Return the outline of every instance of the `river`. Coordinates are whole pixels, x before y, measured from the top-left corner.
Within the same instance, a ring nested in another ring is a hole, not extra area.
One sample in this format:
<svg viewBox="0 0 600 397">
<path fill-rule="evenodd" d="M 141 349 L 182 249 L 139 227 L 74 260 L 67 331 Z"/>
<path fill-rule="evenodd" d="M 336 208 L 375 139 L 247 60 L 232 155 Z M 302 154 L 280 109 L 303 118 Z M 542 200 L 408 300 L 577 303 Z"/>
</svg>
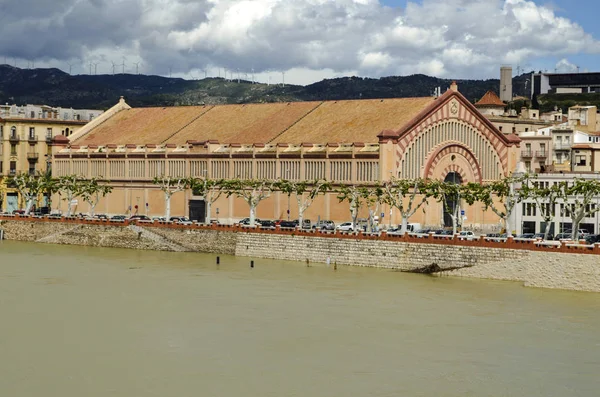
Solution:
<svg viewBox="0 0 600 397">
<path fill-rule="evenodd" d="M 14 397 L 49 396 L 65 397 L 122 396 L 322 397 L 411 396 L 597 396 L 600 383 L 600 294 L 526 288 L 517 283 L 433 277 L 384 270 L 320 265 L 255 259 L 255 268 L 249 267 L 250 259 L 221 256 L 219 266 L 214 255 L 51 245 L 5 241 L 0 243 L 0 388 L 2 395 Z"/>
</svg>

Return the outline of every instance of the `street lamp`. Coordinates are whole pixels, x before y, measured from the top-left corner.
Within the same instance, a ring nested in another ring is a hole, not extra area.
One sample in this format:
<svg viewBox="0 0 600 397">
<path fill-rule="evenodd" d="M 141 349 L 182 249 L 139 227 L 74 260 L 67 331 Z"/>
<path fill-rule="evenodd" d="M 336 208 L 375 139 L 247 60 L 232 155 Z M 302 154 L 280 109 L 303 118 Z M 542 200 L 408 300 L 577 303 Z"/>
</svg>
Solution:
<svg viewBox="0 0 600 397">
<path fill-rule="evenodd" d="M 287 209 L 287 220 L 290 221 L 290 200 L 291 192 L 288 191 Z M 290 169 L 288 169 L 286 173 L 286 176 L 289 183 L 290 177 Z M 302 226 L 301 224 L 300 226 Z"/>
</svg>

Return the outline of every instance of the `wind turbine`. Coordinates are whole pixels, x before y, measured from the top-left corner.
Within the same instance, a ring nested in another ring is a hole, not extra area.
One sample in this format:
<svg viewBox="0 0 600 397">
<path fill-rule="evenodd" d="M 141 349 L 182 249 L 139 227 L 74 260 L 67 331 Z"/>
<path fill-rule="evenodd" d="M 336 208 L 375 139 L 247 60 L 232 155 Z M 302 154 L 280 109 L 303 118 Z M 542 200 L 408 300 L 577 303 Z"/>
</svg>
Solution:
<svg viewBox="0 0 600 397">
<path fill-rule="evenodd" d="M 69 67 L 69 75 L 71 75 L 72 70 L 72 66 L 76 65 L 76 63 L 68 63 Z"/>
<path fill-rule="evenodd" d="M 122 74 L 125 74 L 125 57 L 122 57 Z"/>
<path fill-rule="evenodd" d="M 136 66 L 136 75 L 139 74 L 139 66 L 140 62 L 136 62 L 132 63 Z"/>
<path fill-rule="evenodd" d="M 114 76 L 115 72 L 115 69 L 116 65 L 114 61 L 111 61 L 112 67 L 112 73 Z"/>
<path fill-rule="evenodd" d="M 95 62 L 97 63 L 93 63 L 94 67 L 94 74 L 97 75 L 97 67 L 99 63 L 100 62 Z"/>
</svg>

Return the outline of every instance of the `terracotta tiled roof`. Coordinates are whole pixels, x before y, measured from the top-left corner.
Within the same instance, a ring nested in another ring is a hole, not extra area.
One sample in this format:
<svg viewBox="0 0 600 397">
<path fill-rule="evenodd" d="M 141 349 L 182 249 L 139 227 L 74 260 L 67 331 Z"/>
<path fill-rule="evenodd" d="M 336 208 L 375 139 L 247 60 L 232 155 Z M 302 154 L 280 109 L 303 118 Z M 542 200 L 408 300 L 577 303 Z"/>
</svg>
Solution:
<svg viewBox="0 0 600 397">
<path fill-rule="evenodd" d="M 493 106 L 504 107 L 505 105 L 500 99 L 497 94 L 492 91 L 488 91 L 476 104 L 475 102 L 475 106 Z"/>
<path fill-rule="evenodd" d="M 127 109 L 120 112 L 72 143 L 77 145 L 134 144 L 162 143 L 183 144 L 189 141 L 215 140 L 221 143 L 294 143 L 311 142 L 315 143 L 338 142 L 378 142 L 377 136 L 382 130 L 399 128 L 436 100 L 432 97 L 410 98 L 316 102 L 303 102 L 259 104 Z"/>
</svg>

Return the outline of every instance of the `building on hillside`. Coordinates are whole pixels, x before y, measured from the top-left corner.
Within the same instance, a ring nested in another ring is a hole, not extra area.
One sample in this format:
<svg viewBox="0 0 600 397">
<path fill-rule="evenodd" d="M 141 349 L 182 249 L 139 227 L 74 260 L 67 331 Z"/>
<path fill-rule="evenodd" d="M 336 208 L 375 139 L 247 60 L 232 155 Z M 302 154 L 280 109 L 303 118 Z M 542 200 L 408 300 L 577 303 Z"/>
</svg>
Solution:
<svg viewBox="0 0 600 397">
<path fill-rule="evenodd" d="M 551 93 L 587 93 L 600 92 L 600 73 L 596 72 L 592 73 L 544 73 L 540 72 L 532 74 L 531 96 L 532 98 L 536 95 Z"/>
<path fill-rule="evenodd" d="M 102 114 L 102 110 L 81 110 L 32 105 L 19 106 L 15 105 L 0 105 L 0 184 L 2 179 L 23 172 L 34 174 L 38 172 L 45 172 L 50 161 L 52 154 L 50 149 L 53 138 L 57 136 L 69 136 L 90 121 Z M 7 189 L 5 197 L 0 197 L 0 211 L 6 211 L 11 212 L 22 207 L 17 192 L 13 189 Z"/>
<path fill-rule="evenodd" d="M 100 177 L 109 180 L 114 189 L 109 198 L 98 204 L 97 211 L 111 214 L 136 212 L 151 215 L 164 215 L 164 195 L 152 183 L 152 178 L 163 175 L 188 177 L 311 180 L 322 178 L 345 184 L 366 184 L 387 180 L 392 176 L 403 178 L 430 178 L 468 182 L 482 182 L 496 180 L 512 173 L 520 157 L 519 137 L 501 133 L 464 98 L 454 83 L 449 91 L 439 97 L 232 105 L 146 108 L 130 108 L 122 99 L 117 105 L 70 137 L 54 146 L 53 176 L 77 174 L 87 178 Z M 304 215 L 314 221 L 319 218 L 345 222 L 351 217 L 348 204 L 339 202 L 334 193 L 319 197 Z M 258 206 L 257 218 L 280 219 L 297 217 L 296 203 L 284 194 L 277 192 Z M 203 221 L 204 199 L 188 191 L 172 196 L 171 209 L 173 215 L 185 215 Z M 213 217 L 222 222 L 232 222 L 248 216 L 248 207 L 241 199 L 223 197 L 212 205 Z M 410 220 L 425 225 L 447 224 L 444 206 L 432 201 L 424 213 L 420 212 Z M 498 224 L 497 216 L 477 205 L 463 208 L 467 224 Z M 378 210 L 384 224 L 399 224 L 400 215 L 383 205 Z M 79 205 L 74 211 L 87 212 L 89 208 Z"/>
</svg>

